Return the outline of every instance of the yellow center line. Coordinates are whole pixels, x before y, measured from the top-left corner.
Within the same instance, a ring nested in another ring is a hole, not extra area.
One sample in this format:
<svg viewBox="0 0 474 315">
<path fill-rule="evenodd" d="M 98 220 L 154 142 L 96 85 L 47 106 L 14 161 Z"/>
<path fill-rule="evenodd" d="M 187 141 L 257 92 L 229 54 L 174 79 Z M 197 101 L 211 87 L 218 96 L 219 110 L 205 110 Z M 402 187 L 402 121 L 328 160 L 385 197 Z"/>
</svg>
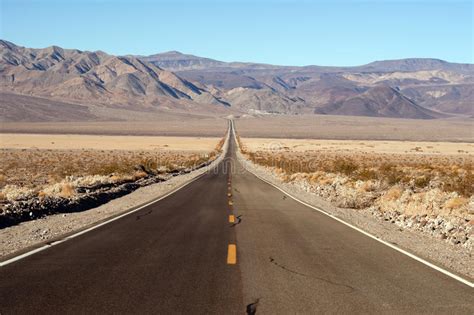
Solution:
<svg viewBox="0 0 474 315">
<path fill-rule="evenodd" d="M 230 192 L 227 194 L 229 198 L 230 196 L 231 198 L 232 194 Z"/>
<path fill-rule="evenodd" d="M 229 200 L 228 204 L 229 202 L 229 205 L 233 205 L 233 202 Z"/>
<path fill-rule="evenodd" d="M 234 244 L 229 244 L 228 247 L 227 264 L 236 264 L 237 260 L 236 251 L 236 245 Z"/>
<path fill-rule="evenodd" d="M 235 223 L 235 216 L 233 215 L 229 215 L 229 223 Z"/>
</svg>

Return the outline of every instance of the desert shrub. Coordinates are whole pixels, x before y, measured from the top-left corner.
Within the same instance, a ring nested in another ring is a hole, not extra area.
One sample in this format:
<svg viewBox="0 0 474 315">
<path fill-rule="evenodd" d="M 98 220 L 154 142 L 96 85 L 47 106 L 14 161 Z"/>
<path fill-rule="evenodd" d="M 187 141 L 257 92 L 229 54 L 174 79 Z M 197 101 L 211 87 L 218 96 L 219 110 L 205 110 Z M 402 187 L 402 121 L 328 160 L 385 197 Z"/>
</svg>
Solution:
<svg viewBox="0 0 474 315">
<path fill-rule="evenodd" d="M 371 180 L 367 180 L 369 181 L 365 181 L 360 188 L 361 190 L 366 192 L 375 191 L 377 189 L 377 185 Z"/>
<path fill-rule="evenodd" d="M 352 175 L 358 169 L 358 165 L 356 164 L 351 160 L 350 159 L 336 158 L 333 162 L 333 168 L 334 172 L 341 173 L 347 175 Z"/>
<path fill-rule="evenodd" d="M 378 174 L 375 170 L 371 169 L 364 168 L 360 170 L 359 170 L 356 175 L 356 179 L 362 180 L 365 181 L 378 179 Z"/>
<path fill-rule="evenodd" d="M 461 175 L 456 171 L 452 172 L 445 177 L 443 188 L 445 191 L 452 192 L 456 192 L 466 197 L 471 197 L 474 193 L 474 176 L 471 168 L 469 166 L 463 175 Z"/>
<path fill-rule="evenodd" d="M 3 174 L 0 173 L 0 187 L 4 187 L 6 185 L 7 181 L 7 177 Z"/>
<path fill-rule="evenodd" d="M 414 181 L 414 185 L 418 188 L 423 188 L 429 185 L 429 184 L 431 180 L 430 176 L 420 176 L 422 177 L 417 177 Z"/>
<path fill-rule="evenodd" d="M 61 185 L 61 189 L 60 196 L 61 196 L 65 198 L 68 198 L 74 195 L 75 194 L 75 190 L 73 186 L 69 183 L 64 183 Z"/>
<path fill-rule="evenodd" d="M 408 181 L 404 174 L 396 168 L 393 164 L 389 163 L 384 163 L 380 166 L 379 170 L 378 175 L 380 179 L 385 181 L 390 185 L 395 185 L 401 182 L 405 182 Z"/>
</svg>

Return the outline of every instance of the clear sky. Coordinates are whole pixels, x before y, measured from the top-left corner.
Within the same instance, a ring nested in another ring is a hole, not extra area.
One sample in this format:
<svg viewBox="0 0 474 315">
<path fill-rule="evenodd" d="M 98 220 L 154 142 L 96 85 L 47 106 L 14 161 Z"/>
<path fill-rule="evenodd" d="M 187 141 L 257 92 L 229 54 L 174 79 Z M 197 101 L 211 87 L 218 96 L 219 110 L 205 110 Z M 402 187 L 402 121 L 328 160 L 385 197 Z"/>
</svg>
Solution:
<svg viewBox="0 0 474 315">
<path fill-rule="evenodd" d="M 38 48 L 54 45 L 85 50 L 101 50 L 116 55 L 133 54 L 147 55 L 165 51 L 174 50 L 226 61 L 248 61 L 287 65 L 358 65 L 377 60 L 413 57 L 433 57 L 455 62 L 473 63 L 473 1 L 406 0 L 378 1 L 337 0 L 333 1 L 287 0 L 214 0 L 196 1 L 106 0 L 1 0 L 1 22 L 0 37 L 23 46 Z"/>
</svg>

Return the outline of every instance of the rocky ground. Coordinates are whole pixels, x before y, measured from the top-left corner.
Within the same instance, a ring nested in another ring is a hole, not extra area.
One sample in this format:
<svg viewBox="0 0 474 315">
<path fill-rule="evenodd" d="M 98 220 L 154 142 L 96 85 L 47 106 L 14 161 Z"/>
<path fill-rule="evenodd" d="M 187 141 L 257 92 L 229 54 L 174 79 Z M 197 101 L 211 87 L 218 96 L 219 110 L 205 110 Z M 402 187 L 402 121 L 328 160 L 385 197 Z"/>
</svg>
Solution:
<svg viewBox="0 0 474 315">
<path fill-rule="evenodd" d="M 307 203 L 317 206 L 383 239 L 445 266 L 470 278 L 474 278 L 474 260 L 472 256 L 474 239 L 474 201 L 472 194 L 468 196 L 458 191 L 444 191 L 439 183 L 439 178 L 434 177 L 429 183 L 423 183 L 422 187 L 418 187 L 413 183 L 401 181 L 388 185 L 382 181 L 373 179 L 367 180 L 355 180 L 350 176 L 335 172 L 331 173 L 326 171 L 314 172 L 289 171 L 288 167 L 284 169 L 269 165 L 264 160 L 248 154 L 244 155 L 240 154 L 240 159 L 247 169 L 266 179 Z M 326 161 L 326 156 L 320 158 Z"/>
</svg>

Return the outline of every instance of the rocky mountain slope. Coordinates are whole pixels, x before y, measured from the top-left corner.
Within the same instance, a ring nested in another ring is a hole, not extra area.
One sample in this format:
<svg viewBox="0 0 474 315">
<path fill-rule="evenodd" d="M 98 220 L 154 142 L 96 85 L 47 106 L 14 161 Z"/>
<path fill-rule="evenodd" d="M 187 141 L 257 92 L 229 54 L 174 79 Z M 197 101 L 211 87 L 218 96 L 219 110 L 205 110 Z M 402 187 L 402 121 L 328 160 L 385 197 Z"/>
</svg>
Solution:
<svg viewBox="0 0 474 315">
<path fill-rule="evenodd" d="M 315 113 L 325 114 L 363 116 L 389 117 L 400 118 L 406 118 L 429 119 L 445 117 L 445 115 L 430 110 L 418 105 L 395 89 L 387 86 L 376 86 L 369 89 L 361 94 L 321 107 L 315 109 Z"/>
<path fill-rule="evenodd" d="M 202 104 L 203 111 L 219 107 L 226 107 L 230 105 L 217 98 L 203 87 L 199 87 L 171 72 L 131 56 L 123 57 L 112 56 L 100 51 L 91 52 L 69 49 L 65 49 L 55 46 L 42 49 L 33 49 L 20 47 L 6 41 L 0 41 L 0 90 L 8 92 L 38 96 L 63 100 L 72 100 L 90 103 L 137 108 L 144 110 L 160 106 L 185 108 L 187 103 Z"/>
</svg>

